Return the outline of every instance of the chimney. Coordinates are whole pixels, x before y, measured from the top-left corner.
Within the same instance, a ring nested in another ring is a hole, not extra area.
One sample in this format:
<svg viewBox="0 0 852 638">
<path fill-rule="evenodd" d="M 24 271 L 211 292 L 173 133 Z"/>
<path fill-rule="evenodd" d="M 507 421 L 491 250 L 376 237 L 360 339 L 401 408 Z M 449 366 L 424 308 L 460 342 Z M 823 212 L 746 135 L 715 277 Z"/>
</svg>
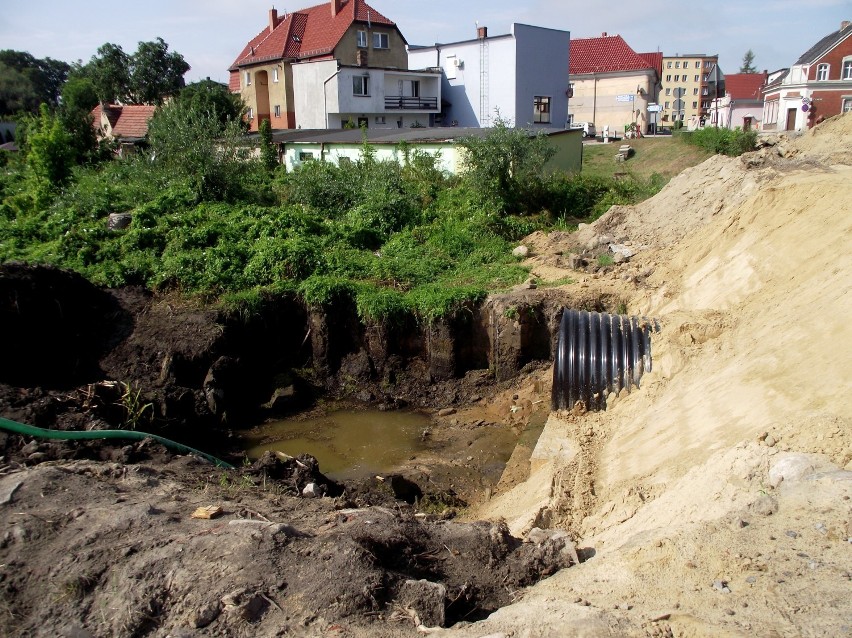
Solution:
<svg viewBox="0 0 852 638">
<path fill-rule="evenodd" d="M 277 25 L 278 17 L 277 9 L 273 8 L 269 10 L 269 32 L 272 33 Z"/>
<path fill-rule="evenodd" d="M 602 32 L 601 38 L 602 37 L 607 37 L 607 32 Z"/>
<path fill-rule="evenodd" d="M 331 11 L 332 17 L 336 17 L 336 16 L 340 11 L 342 7 L 342 0 L 331 0 Z"/>
<path fill-rule="evenodd" d="M 488 32 L 487 27 L 483 26 L 484 27 L 478 27 L 477 30 L 477 37 L 480 39 L 486 39 L 488 36 Z"/>
<path fill-rule="evenodd" d="M 845 20 L 841 22 L 840 30 L 842 31 L 849 27 L 852 22 Z"/>
</svg>

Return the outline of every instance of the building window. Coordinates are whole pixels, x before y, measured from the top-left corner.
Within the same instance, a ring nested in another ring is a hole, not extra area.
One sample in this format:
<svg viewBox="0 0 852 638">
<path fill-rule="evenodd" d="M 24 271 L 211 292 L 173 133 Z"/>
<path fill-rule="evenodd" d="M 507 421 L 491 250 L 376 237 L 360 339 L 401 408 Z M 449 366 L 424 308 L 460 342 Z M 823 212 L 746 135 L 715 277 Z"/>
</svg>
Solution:
<svg viewBox="0 0 852 638">
<path fill-rule="evenodd" d="M 671 90 L 670 88 L 666 88 L 665 90 L 665 94 L 666 96 L 670 96 L 671 94 Z"/>
<path fill-rule="evenodd" d="M 369 76 L 353 76 L 353 95 L 360 96 L 369 96 Z"/>
<path fill-rule="evenodd" d="M 351 166 L 352 162 L 351 158 L 347 156 L 340 156 L 338 159 L 338 165 L 342 167 L 343 166 Z"/>
<path fill-rule="evenodd" d="M 670 101 L 666 101 L 664 105 L 665 110 L 670 108 Z"/>
<path fill-rule="evenodd" d="M 367 40 L 367 32 L 358 30 L 357 33 L 357 47 L 362 48 L 367 48 L 368 45 Z"/>
<path fill-rule="evenodd" d="M 828 80 L 829 68 L 829 64 L 821 64 L 817 66 L 816 81 L 824 81 Z"/>
<path fill-rule="evenodd" d="M 696 83 L 699 82 L 700 75 L 699 77 L 699 75 L 695 75 L 694 78 L 694 80 Z"/>
<path fill-rule="evenodd" d="M 676 61 L 675 64 L 675 68 L 678 69 L 680 68 L 681 63 L 680 61 Z"/>
<path fill-rule="evenodd" d="M 672 68 L 672 61 L 668 61 L 667 64 L 667 68 Z"/>
<path fill-rule="evenodd" d="M 279 83 L 279 71 L 277 67 L 273 68 L 273 82 L 277 83 L 278 81 Z"/>
<path fill-rule="evenodd" d="M 852 97 L 845 97 L 842 99 L 842 103 L 841 112 L 846 113 L 852 112 Z"/>
<path fill-rule="evenodd" d="M 274 115 L 277 119 L 281 117 L 281 109 L 280 105 L 275 105 L 274 108 Z"/>
<path fill-rule="evenodd" d="M 376 125 L 383 125 L 387 122 L 385 116 L 376 116 L 375 121 Z"/>
<path fill-rule="evenodd" d="M 676 83 L 677 82 L 680 81 L 680 75 L 675 75 L 674 79 Z"/>
<path fill-rule="evenodd" d="M 709 81 L 709 74 L 704 74 L 703 77 L 703 82 L 705 82 L 705 83 Z"/>
<path fill-rule="evenodd" d="M 389 39 L 387 33 L 373 33 L 373 49 L 389 49 Z"/>
<path fill-rule="evenodd" d="M 253 108 L 249 107 L 246 114 L 248 120 L 253 120 L 254 117 L 253 112 Z"/>
<path fill-rule="evenodd" d="M 697 87 L 693 89 L 693 95 L 698 95 L 698 93 L 699 89 Z"/>
<path fill-rule="evenodd" d="M 300 152 L 298 157 L 300 162 L 302 162 L 309 161 L 314 159 L 314 154 L 315 153 L 302 151 L 303 152 Z"/>
<path fill-rule="evenodd" d="M 845 58 L 842 63 L 842 69 L 841 78 L 844 80 L 852 80 L 852 58 Z"/>
<path fill-rule="evenodd" d="M 695 109 L 698 107 L 698 103 L 697 101 L 693 101 L 692 104 L 692 108 Z"/>
<path fill-rule="evenodd" d="M 671 81 L 672 77 L 669 73 L 667 76 L 666 74 L 666 81 L 669 82 Z"/>
<path fill-rule="evenodd" d="M 420 97 L 420 80 L 411 80 L 411 97 Z"/>
<path fill-rule="evenodd" d="M 542 96 L 534 96 L 534 123 L 550 123 L 551 121 L 550 109 L 551 103 L 551 98 Z"/>
<path fill-rule="evenodd" d="M 251 75 L 250 71 L 245 71 L 244 76 L 244 82 L 245 86 L 250 86 L 252 82 L 251 81 Z"/>
</svg>

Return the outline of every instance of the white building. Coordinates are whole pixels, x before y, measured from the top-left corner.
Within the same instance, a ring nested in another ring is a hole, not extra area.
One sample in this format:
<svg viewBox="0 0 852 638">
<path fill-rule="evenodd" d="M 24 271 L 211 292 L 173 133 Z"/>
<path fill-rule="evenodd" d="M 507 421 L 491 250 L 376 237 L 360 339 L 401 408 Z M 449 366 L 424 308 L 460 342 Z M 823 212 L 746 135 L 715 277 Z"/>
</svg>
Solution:
<svg viewBox="0 0 852 638">
<path fill-rule="evenodd" d="M 293 65 L 294 99 L 297 125 L 304 129 L 339 128 L 346 126 L 374 128 L 401 128 L 433 126 L 435 117 L 440 111 L 441 73 L 439 69 L 415 71 L 410 70 L 342 65 L 337 59 Z"/>
<path fill-rule="evenodd" d="M 488 36 L 487 27 L 478 27 L 477 38 L 466 41 L 428 46 L 408 46 L 409 68 L 439 67 L 443 70 L 441 123 L 445 126 L 489 127 L 497 116 L 516 126 L 531 126 L 535 128 L 566 128 L 568 110 L 570 32 L 514 23 L 508 35 Z"/>
</svg>

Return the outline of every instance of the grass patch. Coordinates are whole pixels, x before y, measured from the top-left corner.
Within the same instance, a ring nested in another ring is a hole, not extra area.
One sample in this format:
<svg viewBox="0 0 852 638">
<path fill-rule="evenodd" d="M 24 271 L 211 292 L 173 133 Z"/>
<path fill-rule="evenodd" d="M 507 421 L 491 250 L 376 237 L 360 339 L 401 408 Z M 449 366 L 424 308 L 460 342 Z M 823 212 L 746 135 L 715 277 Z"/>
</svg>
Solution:
<svg viewBox="0 0 852 638">
<path fill-rule="evenodd" d="M 704 149 L 684 144 L 672 137 L 642 138 L 622 141 L 630 144 L 636 153 L 624 163 L 615 163 L 614 158 L 620 143 L 598 144 L 585 144 L 583 148 L 583 162 L 582 175 L 590 177 L 612 177 L 617 173 L 625 173 L 628 179 L 647 180 L 657 173 L 666 182 L 686 168 L 697 165 L 714 154 Z"/>
</svg>

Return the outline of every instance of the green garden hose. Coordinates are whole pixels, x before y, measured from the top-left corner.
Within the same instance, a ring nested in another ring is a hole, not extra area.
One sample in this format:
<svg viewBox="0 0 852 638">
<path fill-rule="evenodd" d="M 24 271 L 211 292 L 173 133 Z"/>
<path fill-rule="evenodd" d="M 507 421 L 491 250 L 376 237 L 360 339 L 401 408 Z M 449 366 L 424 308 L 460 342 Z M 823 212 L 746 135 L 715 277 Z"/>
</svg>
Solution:
<svg viewBox="0 0 852 638">
<path fill-rule="evenodd" d="M 64 440 L 128 439 L 137 440 L 152 439 L 180 453 L 187 454 L 194 454 L 202 457 L 219 467 L 227 469 L 234 469 L 233 466 L 217 458 L 193 448 L 159 436 L 142 432 L 125 430 L 64 431 L 45 429 L 23 424 L 0 417 L 0 428 L 9 431 L 19 434 L 41 438 Z"/>
</svg>

